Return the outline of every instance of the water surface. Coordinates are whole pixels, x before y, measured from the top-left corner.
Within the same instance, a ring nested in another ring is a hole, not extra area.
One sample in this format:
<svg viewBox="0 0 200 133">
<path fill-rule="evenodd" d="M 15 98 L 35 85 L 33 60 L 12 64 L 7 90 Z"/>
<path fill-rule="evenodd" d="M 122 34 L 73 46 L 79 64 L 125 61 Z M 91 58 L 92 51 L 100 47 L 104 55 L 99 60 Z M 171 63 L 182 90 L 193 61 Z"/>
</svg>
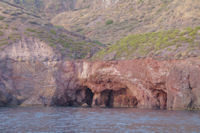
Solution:
<svg viewBox="0 0 200 133">
<path fill-rule="evenodd" d="M 17 132 L 22 133 L 26 132 L 31 133 L 63 133 L 67 132 L 72 133 L 77 133 L 81 132 L 86 133 L 126 133 L 139 132 L 143 133 L 147 132 L 149 133 L 154 132 L 159 133 L 164 132 L 168 133 L 183 132 L 183 133 L 194 132 L 192 133 L 200 132 L 200 112 L 178 111 L 171 111 L 149 110 L 144 110 L 121 108 L 112 109 L 106 108 L 75 108 L 53 107 L 44 108 L 42 107 L 21 107 L 17 108 L 0 108 L 0 133 L 13 133 Z"/>
</svg>

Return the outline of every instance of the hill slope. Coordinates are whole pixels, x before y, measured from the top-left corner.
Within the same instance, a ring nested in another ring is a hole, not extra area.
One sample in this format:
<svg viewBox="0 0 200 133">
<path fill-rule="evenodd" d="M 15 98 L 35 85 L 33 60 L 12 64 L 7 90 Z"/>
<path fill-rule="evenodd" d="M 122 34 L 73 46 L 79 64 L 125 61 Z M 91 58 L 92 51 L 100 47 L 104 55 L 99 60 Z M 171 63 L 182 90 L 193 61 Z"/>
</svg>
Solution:
<svg viewBox="0 0 200 133">
<path fill-rule="evenodd" d="M 153 32 L 156 31 L 174 29 L 184 28 L 190 26 L 198 26 L 200 23 L 200 1 L 198 0 L 151 0 L 108 0 L 104 1 L 94 0 L 87 0 L 89 5 L 83 8 L 78 8 L 75 10 L 68 10 L 59 14 L 55 17 L 52 18 L 52 22 L 56 25 L 63 25 L 66 29 L 80 33 L 88 37 L 101 42 L 106 43 L 114 43 L 120 39 L 128 35 L 135 33 Z M 77 0 L 77 3 L 84 3 L 80 0 Z"/>
<path fill-rule="evenodd" d="M 0 45 L 5 46 L 21 39 L 21 37 L 34 37 L 38 38 L 54 48 L 59 53 L 61 53 L 63 58 L 79 59 L 92 57 L 95 53 L 94 59 L 130 59 L 140 57 L 145 57 L 182 58 L 192 56 L 198 56 L 199 48 L 199 34 L 198 27 L 200 23 L 200 2 L 197 0 L 154 0 L 108 0 L 104 1 L 94 0 L 59 0 L 55 1 L 49 0 L 4 0 L 0 2 L 1 6 L 0 20 L 1 26 L 0 39 Z M 106 45 L 99 42 L 115 44 L 105 49 Z M 98 52 L 101 48 L 105 48 L 103 51 Z M 49 23 L 50 19 L 54 26 Z"/>
<path fill-rule="evenodd" d="M 36 38 L 46 43 L 50 46 L 56 51 L 61 54 L 63 58 L 76 59 L 87 58 L 91 56 L 101 48 L 104 46 L 100 44 L 98 42 L 98 44 L 90 40 L 85 37 L 66 30 L 61 27 L 58 27 L 54 26 L 48 22 L 49 21 L 44 18 L 43 18 L 42 14 L 38 14 L 30 10 L 29 11 L 27 6 L 25 6 L 25 7 L 15 3 L 7 1 L 0 1 L 0 43 L 1 49 L 3 49 L 9 45 L 18 42 L 23 38 Z"/>
<path fill-rule="evenodd" d="M 36 14 L 42 15 L 42 16 L 47 18 L 50 19 L 56 15 L 63 12 L 68 11 L 82 9 L 87 7 L 91 4 L 92 0 L 55 0 L 57 1 L 53 0 L 3 0 L 8 2 L 24 8 L 33 12 Z"/>
<path fill-rule="evenodd" d="M 136 34 L 130 35 L 120 40 L 115 44 L 97 53 L 93 58 L 96 59 L 112 60 L 117 59 L 131 59 L 141 57 L 151 57 L 161 59 L 179 59 L 191 57 L 195 57 L 200 56 L 200 25 L 199 27 L 191 28 L 189 27 L 182 30 L 172 30 L 156 32 L 152 32 L 140 34 Z"/>
</svg>

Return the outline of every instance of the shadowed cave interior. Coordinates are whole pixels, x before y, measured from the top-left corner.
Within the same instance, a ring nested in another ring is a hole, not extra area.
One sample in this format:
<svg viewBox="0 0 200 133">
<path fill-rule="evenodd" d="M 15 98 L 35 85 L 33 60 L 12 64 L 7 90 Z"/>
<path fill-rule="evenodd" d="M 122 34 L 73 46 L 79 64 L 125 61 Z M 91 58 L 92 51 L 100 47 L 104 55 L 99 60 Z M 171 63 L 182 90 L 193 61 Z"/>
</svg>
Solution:
<svg viewBox="0 0 200 133">
<path fill-rule="evenodd" d="M 131 94 L 127 88 L 123 88 L 115 91 L 111 90 L 105 90 L 101 92 L 96 93 L 98 92 L 93 93 L 90 88 L 86 87 L 82 87 L 85 89 L 78 89 L 75 93 L 75 99 L 73 100 L 68 100 L 66 104 L 63 105 L 68 106 L 75 106 L 92 107 L 136 107 L 138 103 L 138 100 L 133 96 L 129 94 Z"/>
</svg>

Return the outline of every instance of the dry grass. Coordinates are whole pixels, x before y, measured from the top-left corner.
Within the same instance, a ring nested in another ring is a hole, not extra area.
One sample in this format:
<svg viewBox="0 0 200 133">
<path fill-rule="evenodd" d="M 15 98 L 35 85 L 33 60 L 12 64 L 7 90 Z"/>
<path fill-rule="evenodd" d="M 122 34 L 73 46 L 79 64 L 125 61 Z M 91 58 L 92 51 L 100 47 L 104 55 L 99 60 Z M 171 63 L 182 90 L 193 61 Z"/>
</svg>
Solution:
<svg viewBox="0 0 200 133">
<path fill-rule="evenodd" d="M 54 48 L 54 49 L 62 54 L 64 59 L 65 58 L 74 59 L 78 59 L 87 58 L 91 56 L 101 48 L 104 47 L 93 41 L 91 41 L 87 39 L 83 36 L 81 36 L 72 32 L 70 32 L 61 27 L 55 26 L 49 23 L 49 22 L 46 18 L 40 17 L 43 15 L 41 14 L 36 14 L 30 10 L 26 9 L 29 8 L 29 3 L 26 7 L 26 5 L 12 5 L 13 3 L 9 4 L 2 1 L 0 1 L 0 16 L 4 16 L 0 18 L 0 47 L 4 46 L 5 45 L 12 44 L 18 41 L 23 37 L 33 37 L 38 38 L 43 41 L 47 43 Z M 31 1 L 29 1 L 30 3 L 31 5 Z"/>
<path fill-rule="evenodd" d="M 86 8 L 73 11 L 67 11 L 59 14 L 51 20 L 54 24 L 58 24 L 63 26 L 67 29 L 74 31 L 80 31 L 76 29 L 82 29 L 80 33 L 86 35 L 86 36 L 104 43 L 114 43 L 120 39 L 130 34 L 136 33 L 140 33 L 172 29 L 183 28 L 190 26 L 198 26 L 200 22 L 200 0 L 139 0 L 121 0 L 117 3 L 109 6 L 105 6 L 106 4 L 97 0 L 93 1 L 95 2 L 91 3 L 90 8 Z M 109 25 L 105 25 L 107 20 L 113 20 L 115 24 Z"/>
</svg>

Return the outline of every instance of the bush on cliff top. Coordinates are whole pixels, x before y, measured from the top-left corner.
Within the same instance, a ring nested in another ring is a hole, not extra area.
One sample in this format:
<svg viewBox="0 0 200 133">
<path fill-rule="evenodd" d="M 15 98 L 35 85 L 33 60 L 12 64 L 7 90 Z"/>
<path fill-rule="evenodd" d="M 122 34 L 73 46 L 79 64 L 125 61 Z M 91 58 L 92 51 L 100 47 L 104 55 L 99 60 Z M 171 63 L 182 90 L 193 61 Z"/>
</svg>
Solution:
<svg viewBox="0 0 200 133">
<path fill-rule="evenodd" d="M 0 15 L 0 20 L 4 20 L 5 17 L 1 16 Z"/>
<path fill-rule="evenodd" d="M 111 20 L 107 20 L 106 22 L 106 26 L 107 25 L 113 24 L 114 21 L 110 19 Z"/>
</svg>

